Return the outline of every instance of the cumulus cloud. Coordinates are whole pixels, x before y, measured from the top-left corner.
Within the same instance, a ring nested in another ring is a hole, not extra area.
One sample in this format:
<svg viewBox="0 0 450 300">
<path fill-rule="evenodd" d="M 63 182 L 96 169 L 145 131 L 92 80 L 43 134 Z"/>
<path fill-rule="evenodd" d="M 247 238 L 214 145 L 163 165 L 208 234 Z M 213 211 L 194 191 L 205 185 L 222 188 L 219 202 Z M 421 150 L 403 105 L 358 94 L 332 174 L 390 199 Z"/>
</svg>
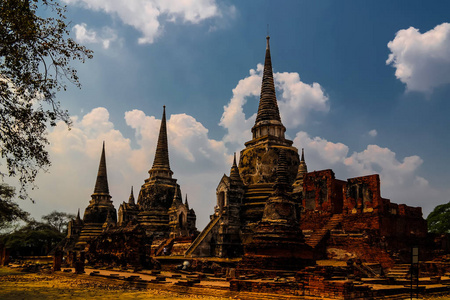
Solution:
<svg viewBox="0 0 450 300">
<path fill-rule="evenodd" d="M 433 89 L 439 86 L 450 83 L 450 23 L 443 23 L 428 31 L 422 34 L 418 29 L 412 27 L 398 31 L 394 39 L 387 44 L 391 52 L 385 64 L 391 65 L 396 69 L 395 76 L 401 81 L 406 84 L 407 91 L 417 91 L 426 93 L 430 93 Z"/>
<path fill-rule="evenodd" d="M 293 128 L 301 124 L 303 124 L 307 116 L 313 111 L 329 112 L 328 98 L 325 94 L 324 91 L 319 83 L 307 84 L 302 82 L 298 73 L 292 72 L 274 73 L 274 79 L 277 87 L 281 92 L 279 95 L 279 104 L 280 112 L 282 116 L 284 125 L 289 128 Z"/>
<path fill-rule="evenodd" d="M 161 35 L 164 22 L 176 22 L 197 24 L 207 19 L 222 17 L 223 15 L 219 7 L 214 0 L 178 1 L 180 0 L 130 0 L 126 1 L 120 0 L 62 0 L 70 5 L 81 5 L 86 8 L 91 10 L 104 12 L 118 18 L 125 24 L 131 26 L 142 33 L 142 37 L 137 41 L 142 44 L 153 43 L 156 38 Z M 235 11 L 234 7 L 224 7 L 227 16 L 230 15 L 229 11 Z"/>
<path fill-rule="evenodd" d="M 305 132 L 301 131 L 296 134 L 296 136 L 294 139 L 294 144 L 298 149 L 304 148 L 307 159 L 307 164 L 312 172 L 311 167 L 315 170 L 328 169 L 335 165 L 344 161 L 347 156 L 349 149 L 345 144 L 331 142 L 325 139 L 318 137 L 311 137 Z"/>
<path fill-rule="evenodd" d="M 75 39 L 80 43 L 101 44 L 104 49 L 109 49 L 111 42 L 118 40 L 117 39 L 117 35 L 114 30 L 108 27 L 104 27 L 99 35 L 94 29 L 88 29 L 86 23 L 80 23 L 82 24 L 77 24 L 72 28 L 75 33 Z"/>
<path fill-rule="evenodd" d="M 300 131 L 296 136 L 294 140 L 294 145 L 299 148 L 304 148 L 308 166 L 318 170 L 328 168 L 335 168 L 342 173 L 341 176 L 352 177 L 362 176 L 379 173 L 385 187 L 400 186 L 408 182 L 416 184 L 418 183 L 427 184 L 426 180 L 415 175 L 417 170 L 423 162 L 421 158 L 415 155 L 406 157 L 401 161 L 396 158 L 396 153 L 389 149 L 381 147 L 377 145 L 368 145 L 366 149 L 360 152 L 354 152 L 349 156 L 349 147 L 342 143 L 335 143 L 319 137 L 311 137 L 305 132 Z"/>
<path fill-rule="evenodd" d="M 299 125 L 304 123 L 308 114 L 314 111 L 329 112 L 329 106 L 328 99 L 319 83 L 307 84 L 302 82 L 298 73 L 294 72 L 290 73 L 284 72 L 282 73 L 274 73 L 274 80 L 277 91 L 278 103 L 283 124 L 288 128 L 294 128 Z M 262 64 L 258 64 L 256 69 L 251 69 L 248 77 L 241 80 L 233 90 L 233 96 L 228 104 L 224 108 L 224 112 L 219 124 L 228 130 L 224 140 L 226 142 L 232 142 L 241 145 L 251 138 L 250 130 L 254 123 L 256 117 L 256 113 L 246 118 L 243 108 L 249 98 L 258 101 L 260 93 L 262 77 L 264 67 Z"/>
</svg>

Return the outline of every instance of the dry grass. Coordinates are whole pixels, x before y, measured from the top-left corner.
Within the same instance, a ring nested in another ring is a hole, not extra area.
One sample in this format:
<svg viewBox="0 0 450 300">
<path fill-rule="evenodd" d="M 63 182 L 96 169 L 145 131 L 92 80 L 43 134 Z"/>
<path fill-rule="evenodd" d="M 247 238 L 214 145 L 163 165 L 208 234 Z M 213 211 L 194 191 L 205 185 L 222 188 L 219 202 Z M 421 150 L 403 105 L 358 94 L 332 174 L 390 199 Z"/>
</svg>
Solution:
<svg viewBox="0 0 450 300">
<path fill-rule="evenodd" d="M 34 299 L 100 299 L 104 300 L 113 299 L 153 299 L 157 300 L 164 299 L 168 300 L 171 299 L 208 299 L 215 300 L 224 299 L 219 297 L 178 294 L 173 292 L 160 290 L 148 290 L 142 291 L 126 289 L 120 287 L 116 285 L 111 285 L 96 281 L 66 277 L 56 276 L 52 274 L 30 274 L 18 272 L 7 268 L 0 268 L 0 299 L 15 299 Z"/>
</svg>

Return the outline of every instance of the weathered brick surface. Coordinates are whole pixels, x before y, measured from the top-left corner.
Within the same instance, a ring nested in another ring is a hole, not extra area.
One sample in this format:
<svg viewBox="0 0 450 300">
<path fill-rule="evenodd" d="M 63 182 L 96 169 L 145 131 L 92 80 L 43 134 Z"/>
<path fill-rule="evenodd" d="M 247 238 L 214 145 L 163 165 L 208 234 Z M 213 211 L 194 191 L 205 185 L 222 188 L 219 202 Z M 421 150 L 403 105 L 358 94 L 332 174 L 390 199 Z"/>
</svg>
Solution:
<svg viewBox="0 0 450 300">
<path fill-rule="evenodd" d="M 328 247 L 342 249 L 348 252 L 356 255 L 358 259 L 360 259 L 364 262 L 372 262 L 379 263 L 385 268 L 390 268 L 394 265 L 394 261 L 391 257 L 387 252 L 385 246 L 382 241 L 374 237 L 369 234 L 359 237 L 353 237 L 349 235 L 332 235 L 328 243 Z"/>
<path fill-rule="evenodd" d="M 304 177 L 303 188 L 303 197 L 302 204 L 306 211 L 314 210 L 331 213 L 341 213 L 343 205 L 343 196 L 342 192 L 345 182 L 340 180 L 335 179 L 335 176 L 333 171 L 329 169 L 325 170 L 307 173 Z"/>
</svg>

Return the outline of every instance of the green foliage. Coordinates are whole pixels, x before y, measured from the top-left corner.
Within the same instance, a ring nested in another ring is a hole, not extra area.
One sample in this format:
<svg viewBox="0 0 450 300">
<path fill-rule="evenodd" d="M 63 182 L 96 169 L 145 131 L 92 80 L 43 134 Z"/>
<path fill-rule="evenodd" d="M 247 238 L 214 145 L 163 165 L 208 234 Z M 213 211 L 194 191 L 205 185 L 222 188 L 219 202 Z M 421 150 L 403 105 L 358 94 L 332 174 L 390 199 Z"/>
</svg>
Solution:
<svg viewBox="0 0 450 300">
<path fill-rule="evenodd" d="M 57 120 L 61 120 L 70 126 L 70 119 L 67 111 L 62 110 L 59 103 L 55 98 L 55 92 L 66 89 L 66 81 L 80 87 L 76 70 L 70 66 L 70 62 L 76 60 L 84 62 L 86 58 L 92 58 L 92 51 L 78 44 L 69 37 L 69 31 L 65 19 L 65 7 L 56 0 L 1 0 L 0 5 L 0 143 L 1 162 L 6 162 L 7 170 L 0 169 L 0 176 L 13 176 L 19 179 L 21 186 L 19 198 L 27 198 L 26 188 L 29 184 L 33 183 L 38 171 L 46 168 L 51 164 L 45 147 L 48 143 L 46 132 L 48 125 L 55 126 Z M 52 17 L 39 17 L 37 11 L 52 15 Z"/>
<path fill-rule="evenodd" d="M 25 226 L 14 232 L 0 237 L 0 243 L 3 243 L 6 247 L 11 248 L 11 252 L 14 256 L 19 255 L 46 255 L 63 239 L 65 235 L 57 230 L 51 225 L 31 220 Z"/>
<path fill-rule="evenodd" d="M 11 228 L 14 222 L 21 220 L 26 221 L 28 220 L 29 214 L 21 209 L 17 204 L 12 201 L 14 194 L 14 188 L 11 187 L 5 184 L 0 184 L 0 231 L 4 231 L 6 229 Z"/>
<path fill-rule="evenodd" d="M 75 219 L 77 217 L 73 214 L 72 214 L 61 212 L 54 211 L 46 215 L 42 216 L 42 220 L 54 228 L 59 232 L 62 233 L 66 233 L 67 229 L 68 223 L 71 219 Z"/>
<path fill-rule="evenodd" d="M 428 215 L 427 220 L 428 226 L 428 230 L 429 232 L 438 233 L 450 233 L 450 202 L 446 204 L 439 205 Z"/>
</svg>

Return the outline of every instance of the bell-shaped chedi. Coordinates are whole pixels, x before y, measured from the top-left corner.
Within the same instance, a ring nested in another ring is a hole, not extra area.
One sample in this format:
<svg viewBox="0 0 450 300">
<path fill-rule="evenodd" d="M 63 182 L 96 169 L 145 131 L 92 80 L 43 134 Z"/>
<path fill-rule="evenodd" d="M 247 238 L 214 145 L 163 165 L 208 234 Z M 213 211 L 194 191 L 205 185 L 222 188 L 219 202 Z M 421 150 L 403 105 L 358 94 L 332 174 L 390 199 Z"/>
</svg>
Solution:
<svg viewBox="0 0 450 300">
<path fill-rule="evenodd" d="M 156 150 L 152 168 L 148 172 L 150 177 L 145 180 L 145 182 L 142 186 L 138 198 L 137 204 L 141 210 L 149 211 L 160 208 L 167 211 L 171 206 L 177 184 L 177 180 L 172 178 L 173 173 L 170 167 L 167 135 L 166 114 L 164 105 L 163 112 Z"/>
<path fill-rule="evenodd" d="M 267 36 L 267 43 L 259 106 L 255 123 L 252 129 L 252 139 L 245 144 L 246 148 L 241 151 L 239 163 L 239 172 L 243 182 L 247 187 L 247 192 L 244 200 L 243 219 L 250 227 L 257 222 L 261 220 L 264 208 L 264 204 L 273 191 L 273 185 L 276 179 L 276 173 L 279 155 L 281 150 L 285 151 L 287 166 L 287 180 L 289 184 L 293 184 L 296 178 L 299 164 L 299 157 L 297 148 L 292 146 L 293 142 L 285 138 L 285 133 L 286 129 L 282 123 L 278 106 L 275 89 L 270 51 L 269 38 Z"/>
<path fill-rule="evenodd" d="M 84 223 L 95 223 L 102 224 L 106 221 L 108 214 L 115 223 L 117 219 L 116 210 L 112 203 L 110 194 L 109 193 L 109 189 L 107 177 L 106 157 L 105 152 L 105 143 L 103 143 L 102 152 L 98 172 L 94 190 L 94 192 L 91 196 L 91 199 L 89 204 L 85 211 L 83 219 Z"/>
<path fill-rule="evenodd" d="M 289 183 L 288 176 L 285 151 L 283 149 L 280 153 L 277 171 L 277 178 L 274 187 L 274 191 L 266 203 L 262 219 L 258 224 L 255 229 L 252 240 L 244 245 L 244 255 L 239 267 L 242 270 L 255 268 L 265 270 L 265 269 L 276 270 L 297 270 L 303 267 L 314 264 L 312 248 L 305 243 L 303 234 L 300 229 L 298 215 L 299 205 L 291 198 L 292 187 Z"/>
<path fill-rule="evenodd" d="M 178 236 L 183 235 L 188 235 L 192 232 L 196 231 L 195 224 L 195 211 L 187 209 L 182 202 L 180 189 L 176 179 L 172 178 L 173 173 L 170 167 L 168 145 L 166 117 L 165 106 L 163 106 L 163 112 L 156 150 L 152 168 L 148 171 L 149 177 L 142 186 L 138 197 L 137 204 L 138 210 L 137 221 L 146 228 L 147 232 L 152 234 L 156 239 L 161 238 L 168 238 L 170 234 Z M 170 217 L 176 218 L 171 223 Z M 183 210 L 182 214 L 180 211 L 181 207 Z"/>
</svg>

